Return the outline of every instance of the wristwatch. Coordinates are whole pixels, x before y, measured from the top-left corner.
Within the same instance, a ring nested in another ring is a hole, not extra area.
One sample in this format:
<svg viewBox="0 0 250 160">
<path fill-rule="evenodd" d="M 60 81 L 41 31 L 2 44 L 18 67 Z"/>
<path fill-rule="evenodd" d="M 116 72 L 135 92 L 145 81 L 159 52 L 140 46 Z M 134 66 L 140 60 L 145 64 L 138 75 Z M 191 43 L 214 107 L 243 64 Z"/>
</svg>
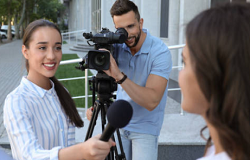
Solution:
<svg viewBox="0 0 250 160">
<path fill-rule="evenodd" d="M 127 74 L 126 76 L 122 71 L 121 73 L 123 74 L 123 78 L 120 80 L 115 82 L 118 84 L 122 84 L 127 78 Z"/>
</svg>

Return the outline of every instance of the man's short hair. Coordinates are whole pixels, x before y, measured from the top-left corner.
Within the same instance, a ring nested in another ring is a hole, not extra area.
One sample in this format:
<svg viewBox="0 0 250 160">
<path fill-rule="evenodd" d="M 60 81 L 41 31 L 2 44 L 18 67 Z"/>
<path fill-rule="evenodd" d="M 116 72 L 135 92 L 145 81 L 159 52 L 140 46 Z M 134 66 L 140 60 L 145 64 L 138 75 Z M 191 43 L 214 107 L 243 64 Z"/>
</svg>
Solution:
<svg viewBox="0 0 250 160">
<path fill-rule="evenodd" d="M 126 0 L 116 0 L 116 2 L 115 2 L 110 10 L 110 13 L 113 19 L 114 16 L 120 16 L 129 12 L 132 11 L 135 13 L 135 16 L 138 21 L 140 21 L 140 15 L 138 9 L 138 8 L 132 1 Z"/>
</svg>

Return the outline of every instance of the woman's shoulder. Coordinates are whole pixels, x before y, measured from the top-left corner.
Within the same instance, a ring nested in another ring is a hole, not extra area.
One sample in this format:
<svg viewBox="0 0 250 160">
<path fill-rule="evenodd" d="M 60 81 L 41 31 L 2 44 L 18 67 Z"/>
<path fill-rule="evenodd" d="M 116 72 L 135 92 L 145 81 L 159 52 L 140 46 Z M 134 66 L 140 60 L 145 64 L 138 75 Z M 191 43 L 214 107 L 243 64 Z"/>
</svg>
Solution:
<svg viewBox="0 0 250 160">
<path fill-rule="evenodd" d="M 15 98 L 20 97 L 23 93 L 22 87 L 20 85 L 17 87 L 7 95 L 6 99 L 11 99 Z"/>
<path fill-rule="evenodd" d="M 9 93 L 6 97 L 5 101 L 5 105 L 4 105 L 5 107 L 8 106 L 8 108 L 12 107 L 16 107 L 18 106 L 21 110 L 22 106 L 25 106 L 25 102 L 28 102 L 33 100 L 35 98 L 32 98 L 32 93 L 30 91 L 26 90 L 25 89 L 22 85 L 19 85 L 19 86 Z"/>
<path fill-rule="evenodd" d="M 36 90 L 32 88 L 31 82 L 30 82 L 24 77 L 23 77 L 19 85 L 20 86 L 18 86 L 12 91 L 7 95 L 6 99 L 14 99 L 18 98 L 19 99 L 25 99 L 27 100 L 31 98 L 31 100 L 35 96 L 37 95 L 35 91 L 33 90 Z"/>
<path fill-rule="evenodd" d="M 27 90 L 22 83 L 20 84 L 18 85 L 20 86 L 18 86 L 7 95 L 7 97 L 17 97 L 23 95 L 28 95 L 30 94 L 27 94 L 31 92 Z"/>
</svg>

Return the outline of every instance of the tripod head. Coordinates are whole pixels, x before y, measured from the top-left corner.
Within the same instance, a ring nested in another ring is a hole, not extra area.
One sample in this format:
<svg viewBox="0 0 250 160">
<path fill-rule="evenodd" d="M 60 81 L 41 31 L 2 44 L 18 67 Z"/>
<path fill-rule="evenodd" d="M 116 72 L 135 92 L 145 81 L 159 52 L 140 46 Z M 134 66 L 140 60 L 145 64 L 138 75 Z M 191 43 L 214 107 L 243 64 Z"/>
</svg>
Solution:
<svg viewBox="0 0 250 160">
<path fill-rule="evenodd" d="M 102 71 L 98 71 L 97 75 L 90 80 L 89 81 L 90 86 L 90 90 L 92 90 L 93 97 L 94 96 L 96 91 L 97 93 L 97 97 L 101 103 L 106 102 L 110 100 L 110 98 L 115 98 L 115 95 L 113 95 L 113 92 L 117 90 L 117 82 L 116 84 L 115 79 L 109 76 L 105 73 Z M 94 103 L 94 98 L 93 101 Z"/>
</svg>

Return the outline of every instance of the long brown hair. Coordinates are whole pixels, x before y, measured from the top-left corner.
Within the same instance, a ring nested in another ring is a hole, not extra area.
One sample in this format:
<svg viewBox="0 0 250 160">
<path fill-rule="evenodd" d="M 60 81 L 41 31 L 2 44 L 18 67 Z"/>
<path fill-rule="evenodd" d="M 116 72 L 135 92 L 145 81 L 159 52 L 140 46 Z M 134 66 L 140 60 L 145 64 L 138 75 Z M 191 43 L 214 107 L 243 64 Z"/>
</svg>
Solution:
<svg viewBox="0 0 250 160">
<path fill-rule="evenodd" d="M 250 73 L 250 4 L 244 3 L 229 3 L 224 5 L 206 10 L 197 16 L 187 25 L 186 32 L 187 43 L 189 47 L 190 55 L 199 85 L 202 91 L 210 105 L 206 113 L 207 120 L 215 127 L 218 132 L 221 145 L 230 157 L 234 160 L 248 160 L 250 156 Z"/>
<path fill-rule="evenodd" d="M 50 78 L 53 82 L 55 87 L 56 92 L 58 96 L 63 109 L 70 120 L 72 124 L 73 124 L 78 127 L 82 127 L 83 126 L 83 122 L 77 110 L 74 102 L 69 93 L 59 81 L 54 76 Z M 32 35 L 36 29 L 37 29 L 40 27 L 50 27 L 56 29 L 60 34 L 61 36 L 61 33 L 58 27 L 53 23 L 47 20 L 41 19 L 34 21 L 28 25 L 25 31 L 23 38 L 23 46 L 24 44 L 26 48 L 29 48 L 29 46 L 31 39 Z M 29 64 L 27 59 L 26 61 L 26 67 L 28 73 L 29 71 Z"/>
</svg>

